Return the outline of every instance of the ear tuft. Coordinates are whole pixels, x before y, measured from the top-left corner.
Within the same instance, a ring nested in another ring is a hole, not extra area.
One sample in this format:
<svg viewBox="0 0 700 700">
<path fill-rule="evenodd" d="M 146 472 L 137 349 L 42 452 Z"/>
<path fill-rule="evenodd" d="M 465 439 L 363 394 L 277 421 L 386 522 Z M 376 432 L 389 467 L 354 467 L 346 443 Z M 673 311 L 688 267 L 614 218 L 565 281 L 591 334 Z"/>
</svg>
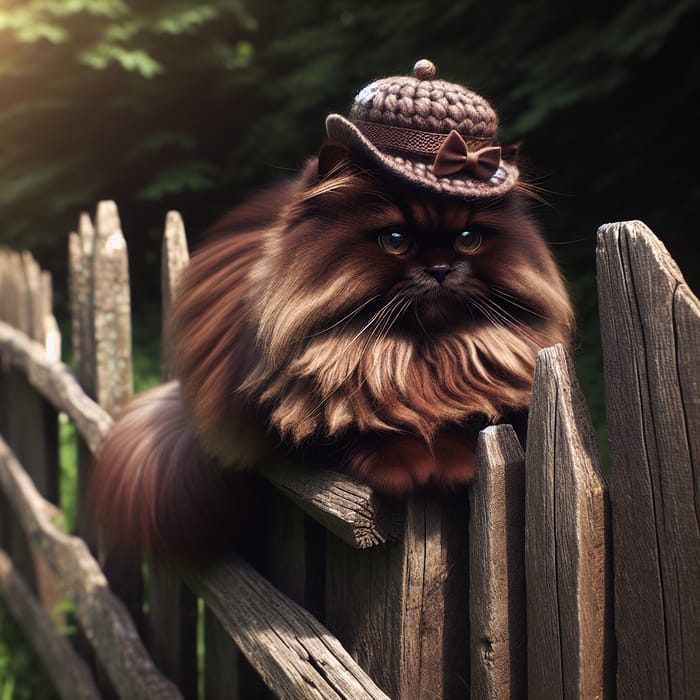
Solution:
<svg viewBox="0 0 700 700">
<path fill-rule="evenodd" d="M 345 168 L 350 166 L 352 161 L 350 148 L 341 142 L 330 140 L 324 143 L 321 148 L 318 155 L 318 173 L 321 178 L 324 178 L 330 174 L 337 174 Z"/>
</svg>

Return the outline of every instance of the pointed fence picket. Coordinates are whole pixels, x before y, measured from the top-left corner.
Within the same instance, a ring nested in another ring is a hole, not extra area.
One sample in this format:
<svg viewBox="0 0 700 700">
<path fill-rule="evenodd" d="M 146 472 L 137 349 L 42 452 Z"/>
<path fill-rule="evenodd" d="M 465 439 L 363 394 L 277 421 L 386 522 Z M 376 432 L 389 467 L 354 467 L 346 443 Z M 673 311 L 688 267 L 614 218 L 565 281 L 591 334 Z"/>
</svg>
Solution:
<svg viewBox="0 0 700 700">
<path fill-rule="evenodd" d="M 104 555 L 87 517 L 83 485 L 93 456 L 131 393 L 131 325 L 125 245 L 115 203 L 100 202 L 94 222 L 85 214 L 69 240 L 70 286 L 74 372 L 61 363 L 47 277 L 28 254 L 0 252 L 0 593 L 21 622 L 43 631 L 36 646 L 62 697 L 97 695 L 85 663 L 61 641 L 33 596 L 48 606 L 47 581 L 73 603 L 91 663 L 102 691 L 125 698 L 392 698 L 398 700 L 445 698 L 693 698 L 700 684 L 700 540 L 698 536 L 700 453 L 700 306 L 658 239 L 638 221 L 600 227 L 598 249 L 599 289 L 612 469 L 610 493 L 600 466 L 588 411 L 570 359 L 561 347 L 546 348 L 538 356 L 525 452 L 510 426 L 490 426 L 479 435 L 476 477 L 470 487 L 448 494 L 416 493 L 400 505 L 377 497 L 370 488 L 334 471 L 271 464 L 262 474 L 271 516 L 264 532 L 255 533 L 258 555 L 252 564 L 232 557 L 203 571 L 178 572 L 148 564 L 144 593 L 141 561 L 118 571 Z M 77 535 L 68 537 L 56 522 L 57 410 L 67 413 L 80 435 Z M 183 221 L 175 211 L 166 217 L 163 253 L 163 299 L 166 310 L 188 256 Z M 163 341 L 163 380 L 170 379 L 169 348 Z M 198 619 L 205 626 L 197 649 Z"/>
</svg>

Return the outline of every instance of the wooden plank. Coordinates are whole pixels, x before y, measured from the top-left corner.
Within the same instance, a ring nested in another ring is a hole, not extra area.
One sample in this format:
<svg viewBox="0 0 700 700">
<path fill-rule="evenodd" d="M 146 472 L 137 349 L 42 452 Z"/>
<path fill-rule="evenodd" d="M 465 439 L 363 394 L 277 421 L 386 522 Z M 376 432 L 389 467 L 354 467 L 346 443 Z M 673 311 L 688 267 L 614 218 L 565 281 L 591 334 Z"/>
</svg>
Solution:
<svg viewBox="0 0 700 700">
<path fill-rule="evenodd" d="M 47 358 L 42 346 L 6 323 L 0 321 L 0 348 L 7 361 L 25 373 L 31 385 L 49 400 L 57 409 L 67 413 L 85 439 L 93 453 L 97 452 L 105 436 L 113 424 L 111 417 L 101 407 L 88 397 L 65 365 Z"/>
<path fill-rule="evenodd" d="M 197 685 L 196 646 L 197 603 L 195 597 L 173 570 L 166 566 L 149 561 L 148 590 L 149 609 L 148 616 L 148 646 L 155 663 L 162 672 L 175 682 L 186 697 L 195 697 Z"/>
<path fill-rule="evenodd" d="M 88 667 L 73 649 L 67 639 L 55 629 L 54 625 L 32 594 L 29 588 L 20 575 L 14 568 L 12 562 L 4 551 L 0 550 L 0 592 L 21 629 L 40 659 L 59 696 L 65 700 L 93 700 L 101 697 Z"/>
<path fill-rule="evenodd" d="M 600 469 L 592 424 L 568 354 L 559 345 L 539 351 L 533 383 L 526 453 L 526 542 L 528 698 L 607 698 L 613 695 L 613 650 L 610 562 L 609 507 L 605 480 Z"/>
<path fill-rule="evenodd" d="M 94 340 L 94 383 L 96 401 L 112 416 L 116 418 L 133 394 L 130 291 L 127 249 L 116 205 L 113 201 L 100 201 L 97 206 L 95 221 L 95 242 L 92 264 L 93 268 L 91 284 L 92 314 L 92 333 Z M 100 554 L 101 563 L 112 588 L 125 603 L 139 629 L 143 629 L 143 585 L 141 573 L 141 558 L 138 554 L 115 558 L 110 551 L 102 550 Z"/>
<path fill-rule="evenodd" d="M 245 696 L 240 694 L 240 653 L 227 632 L 211 610 L 205 608 L 204 633 L 205 644 L 204 691 L 204 700 L 244 700 Z"/>
<path fill-rule="evenodd" d="M 95 399 L 96 393 L 95 346 L 93 328 L 93 317 L 94 313 L 93 294 L 95 231 L 91 218 L 86 212 L 82 212 L 79 218 L 77 233 L 69 234 L 68 256 L 69 272 L 69 290 L 74 374 L 79 384 L 91 399 Z M 76 533 L 83 537 L 94 552 L 97 548 L 97 532 L 91 520 L 92 516 L 88 500 L 88 487 L 89 473 L 94 457 L 95 450 L 78 428 L 77 445 Z"/>
<path fill-rule="evenodd" d="M 33 545 L 40 551 L 63 586 L 65 595 L 74 603 L 77 617 L 83 631 L 92 645 L 114 688 L 123 700 L 136 700 L 173 699 L 182 697 L 175 686 L 160 675 L 153 665 L 123 604 L 113 595 L 101 570 L 82 539 L 68 535 L 55 525 L 57 509 L 41 497 L 6 443 L 0 437 L 0 487 L 16 513 L 19 522 Z"/>
<path fill-rule="evenodd" d="M 3 433 L 8 443 L 23 462 L 40 492 L 51 501 L 56 502 L 58 495 L 58 422 L 56 413 L 28 383 L 26 377 L 16 370 L 10 370 L 6 377 L 7 400 L 12 404 L 8 409 Z M 14 267 L 9 278 L 11 300 L 14 307 L 11 315 L 19 328 L 44 346 L 44 315 L 46 311 L 43 295 L 41 269 L 31 254 L 25 251 L 11 256 Z M 30 550 L 24 534 L 15 522 L 9 525 L 11 541 L 8 549 L 18 569 L 34 589 L 38 591 L 48 611 L 57 603 L 58 595 L 50 574 Z"/>
<path fill-rule="evenodd" d="M 471 696 L 482 700 L 508 698 L 515 700 L 526 697 L 527 690 L 525 569 L 524 556 L 525 508 L 525 456 L 511 425 L 490 426 L 479 434 L 476 476 L 470 487 L 470 516 L 469 531 Z"/>
<path fill-rule="evenodd" d="M 392 503 L 378 497 L 371 488 L 347 475 L 335 471 L 315 468 L 306 468 L 296 465 L 279 464 L 266 467 L 263 471 L 263 475 L 308 514 L 342 540 L 357 548 L 366 548 L 381 544 L 399 535 L 400 518 L 399 511 Z"/>
<path fill-rule="evenodd" d="M 231 559 L 220 563 L 199 574 L 189 573 L 186 578 L 195 592 L 203 598 L 251 664 L 260 674 L 267 685 L 280 697 L 290 700 L 312 700 L 317 698 L 378 699 L 387 697 L 355 662 L 329 631 L 307 612 L 278 591 L 249 565 L 240 559 Z"/>
<path fill-rule="evenodd" d="M 597 254 L 599 294 L 609 436 L 612 467 L 611 490 L 615 560 L 615 614 L 618 643 L 618 697 L 694 697 L 700 684 L 700 551 L 699 454 L 700 412 L 698 408 L 700 376 L 698 361 L 700 314 L 698 303 L 665 248 L 642 222 L 608 224 L 599 229 Z"/>
<path fill-rule="evenodd" d="M 173 296 L 181 276 L 189 261 L 189 255 L 184 224 L 180 214 L 175 211 L 169 211 L 166 217 L 162 246 L 161 267 L 161 289 L 163 318 L 167 317 Z M 169 358 L 172 355 L 167 330 L 164 326 L 162 341 L 162 375 L 164 380 L 173 378 L 172 367 Z"/>
<path fill-rule="evenodd" d="M 92 332 L 92 296 L 93 262 L 95 243 L 95 231 L 89 215 L 83 212 L 80 217 L 78 231 L 69 235 L 68 257 L 69 263 L 69 291 L 71 318 L 73 361 L 76 377 L 79 383 L 91 397 L 95 398 L 94 373 L 94 340 Z"/>
<path fill-rule="evenodd" d="M 149 648 L 158 667 L 170 678 L 175 681 L 186 697 L 196 697 L 197 689 L 196 644 L 197 606 L 196 598 L 172 568 L 149 560 L 148 565 L 149 572 L 147 593 L 149 605 L 147 621 L 149 633 Z M 187 245 L 182 219 L 177 212 L 169 212 L 166 218 L 161 262 L 162 308 L 164 318 L 169 310 L 174 288 L 188 260 Z M 162 377 L 165 382 L 173 377 L 168 357 L 169 349 L 163 337 L 162 346 Z"/>
<path fill-rule="evenodd" d="M 126 247 L 116 206 L 113 201 L 101 201 L 97 205 L 95 246 L 94 250 L 92 287 L 93 303 L 93 326 L 95 362 L 95 395 L 99 404 L 112 416 L 117 415 L 131 396 L 133 391 L 131 352 L 131 321 L 128 260 Z"/>
<path fill-rule="evenodd" d="M 353 656 L 386 693 L 397 700 L 437 697 L 448 699 L 464 697 L 469 686 L 468 577 L 468 497 L 463 490 L 450 494 L 418 492 L 407 499 L 404 524 L 398 541 L 359 551 L 330 535 L 327 550 L 327 622 Z"/>
<path fill-rule="evenodd" d="M 469 665 L 467 533 L 468 529 L 468 500 L 466 492 L 458 491 L 448 496 L 431 493 L 417 493 L 408 498 L 403 545 L 403 576 L 402 587 L 400 697 L 405 699 L 435 696 L 445 698 L 463 697 L 468 688 Z M 459 606 L 453 605 L 456 600 L 461 601 Z"/>
<path fill-rule="evenodd" d="M 233 642 L 229 634 L 213 612 L 205 607 L 204 623 L 205 630 L 204 700 L 246 700 L 254 698 L 256 700 L 272 700 L 278 696 L 272 693 L 244 656 Z"/>
</svg>

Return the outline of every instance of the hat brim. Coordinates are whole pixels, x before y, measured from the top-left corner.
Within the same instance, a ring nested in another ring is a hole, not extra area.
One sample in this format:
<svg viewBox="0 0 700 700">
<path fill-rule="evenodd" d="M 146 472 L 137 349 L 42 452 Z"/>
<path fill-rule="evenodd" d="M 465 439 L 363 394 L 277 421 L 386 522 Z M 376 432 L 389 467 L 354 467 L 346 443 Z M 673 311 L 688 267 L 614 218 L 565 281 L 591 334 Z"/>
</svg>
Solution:
<svg viewBox="0 0 700 700">
<path fill-rule="evenodd" d="M 513 188 L 518 180 L 519 172 L 516 164 L 502 161 L 496 173 L 488 180 L 466 177 L 464 171 L 453 175 L 438 177 L 433 172 L 432 159 L 418 156 L 412 158 L 383 152 L 370 142 L 354 124 L 339 114 L 329 114 L 326 119 L 326 130 L 329 137 L 346 145 L 360 150 L 368 156 L 378 165 L 403 180 L 420 187 L 428 189 L 436 193 L 470 199 L 483 199 L 501 196 Z"/>
</svg>

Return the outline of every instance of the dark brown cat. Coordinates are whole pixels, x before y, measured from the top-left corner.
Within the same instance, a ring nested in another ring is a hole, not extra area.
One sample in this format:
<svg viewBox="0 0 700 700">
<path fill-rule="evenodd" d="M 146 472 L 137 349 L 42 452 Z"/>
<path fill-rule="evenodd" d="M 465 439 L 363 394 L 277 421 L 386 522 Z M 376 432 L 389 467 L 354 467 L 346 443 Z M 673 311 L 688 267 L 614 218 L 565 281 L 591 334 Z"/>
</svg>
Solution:
<svg viewBox="0 0 700 700">
<path fill-rule="evenodd" d="M 193 557 L 228 529 L 224 525 L 246 499 L 239 473 L 276 454 L 308 461 L 331 460 L 385 494 L 399 496 L 430 483 L 443 488 L 463 484 L 473 477 L 475 437 L 482 426 L 520 416 L 528 407 L 536 352 L 555 343 L 569 344 L 573 323 L 572 309 L 557 266 L 525 206 L 526 187 L 517 181 L 517 167 L 505 161 L 499 147 L 495 164 L 438 177 L 469 196 L 418 183 L 401 171 L 405 155 L 386 168 L 387 149 L 379 159 L 349 138 L 329 141 L 296 180 L 268 192 L 222 219 L 190 261 L 175 300 L 170 321 L 178 380 L 138 396 L 120 419 L 101 452 L 93 481 L 94 506 L 101 522 L 123 544 L 171 557 Z M 390 126 L 392 137 L 417 130 Z M 430 156 L 430 175 L 445 164 Z M 426 78 L 404 78 L 424 88 Z"/>
</svg>

